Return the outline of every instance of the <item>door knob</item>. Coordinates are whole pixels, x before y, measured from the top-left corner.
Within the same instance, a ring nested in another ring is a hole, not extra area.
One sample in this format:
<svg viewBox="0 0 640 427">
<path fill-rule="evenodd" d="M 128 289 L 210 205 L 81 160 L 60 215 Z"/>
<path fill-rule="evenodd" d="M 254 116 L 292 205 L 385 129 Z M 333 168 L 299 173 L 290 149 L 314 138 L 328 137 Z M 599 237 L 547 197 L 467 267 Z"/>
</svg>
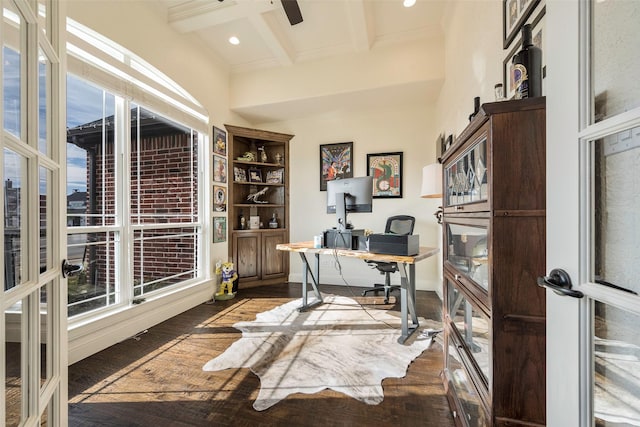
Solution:
<svg viewBox="0 0 640 427">
<path fill-rule="evenodd" d="M 67 260 L 65 259 L 62 263 L 62 276 L 65 278 L 77 275 L 81 272 L 82 272 L 84 268 L 82 264 L 69 264 Z"/>
<path fill-rule="evenodd" d="M 570 296 L 576 298 L 581 298 L 585 295 L 581 291 L 573 290 L 570 276 L 567 272 L 561 269 L 553 269 L 548 276 L 540 277 L 537 278 L 537 286 L 551 288 L 557 295 Z"/>
</svg>

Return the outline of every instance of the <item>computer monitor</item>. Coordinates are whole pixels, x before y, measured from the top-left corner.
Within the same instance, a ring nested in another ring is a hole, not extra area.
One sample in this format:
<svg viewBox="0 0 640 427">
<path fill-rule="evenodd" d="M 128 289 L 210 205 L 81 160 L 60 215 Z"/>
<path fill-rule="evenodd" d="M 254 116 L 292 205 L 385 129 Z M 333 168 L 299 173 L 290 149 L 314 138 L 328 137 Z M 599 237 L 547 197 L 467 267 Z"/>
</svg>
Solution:
<svg viewBox="0 0 640 427">
<path fill-rule="evenodd" d="M 372 212 L 373 196 L 372 197 L 373 185 L 373 176 L 366 176 L 364 177 L 358 177 L 332 180 L 327 182 L 327 213 L 335 213 L 337 221 L 337 230 L 344 231 L 347 227 L 347 212 Z"/>
</svg>

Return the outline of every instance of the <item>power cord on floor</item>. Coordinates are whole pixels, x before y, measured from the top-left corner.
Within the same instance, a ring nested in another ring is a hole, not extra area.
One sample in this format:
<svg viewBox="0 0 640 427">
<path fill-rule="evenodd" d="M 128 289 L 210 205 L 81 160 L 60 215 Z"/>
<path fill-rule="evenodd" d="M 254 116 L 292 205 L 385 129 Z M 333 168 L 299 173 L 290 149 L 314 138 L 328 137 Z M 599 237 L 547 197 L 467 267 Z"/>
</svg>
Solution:
<svg viewBox="0 0 640 427">
<path fill-rule="evenodd" d="M 338 236 L 340 233 L 336 232 L 335 234 L 332 255 L 334 259 L 334 266 L 338 272 L 343 282 L 349 291 L 349 292 L 353 299 L 367 315 L 369 317 L 374 321 L 381 322 L 390 328 L 395 329 L 398 327 L 392 325 L 388 323 L 383 320 L 376 319 L 369 311 L 357 298 L 359 297 L 355 295 L 353 288 L 346 279 L 343 274 L 342 267 L 338 253 L 337 243 L 338 241 Z"/>
</svg>

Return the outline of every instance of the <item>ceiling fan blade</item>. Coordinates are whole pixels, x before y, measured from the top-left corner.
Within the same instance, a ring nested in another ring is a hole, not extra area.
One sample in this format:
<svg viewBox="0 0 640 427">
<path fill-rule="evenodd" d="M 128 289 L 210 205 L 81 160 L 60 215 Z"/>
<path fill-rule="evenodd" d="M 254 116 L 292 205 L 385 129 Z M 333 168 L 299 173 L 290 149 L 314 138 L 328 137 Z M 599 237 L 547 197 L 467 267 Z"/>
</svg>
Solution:
<svg viewBox="0 0 640 427">
<path fill-rule="evenodd" d="M 297 0 L 281 0 L 284 10 L 286 14 L 291 25 L 295 25 L 303 21 L 300 9 Z"/>
</svg>

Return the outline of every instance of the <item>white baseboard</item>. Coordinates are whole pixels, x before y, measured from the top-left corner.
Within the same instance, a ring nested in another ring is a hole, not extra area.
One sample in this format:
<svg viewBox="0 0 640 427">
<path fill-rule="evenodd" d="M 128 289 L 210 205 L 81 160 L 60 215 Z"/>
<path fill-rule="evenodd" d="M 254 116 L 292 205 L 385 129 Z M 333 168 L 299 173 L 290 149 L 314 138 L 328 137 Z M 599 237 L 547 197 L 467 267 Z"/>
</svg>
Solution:
<svg viewBox="0 0 640 427">
<path fill-rule="evenodd" d="M 68 348 L 69 354 L 68 359 L 70 365 L 122 341 L 127 339 L 210 299 L 213 294 L 213 286 L 211 282 L 205 282 L 182 290 L 118 310 L 99 319 L 83 325 L 75 327 L 71 326 L 68 333 Z"/>
</svg>

